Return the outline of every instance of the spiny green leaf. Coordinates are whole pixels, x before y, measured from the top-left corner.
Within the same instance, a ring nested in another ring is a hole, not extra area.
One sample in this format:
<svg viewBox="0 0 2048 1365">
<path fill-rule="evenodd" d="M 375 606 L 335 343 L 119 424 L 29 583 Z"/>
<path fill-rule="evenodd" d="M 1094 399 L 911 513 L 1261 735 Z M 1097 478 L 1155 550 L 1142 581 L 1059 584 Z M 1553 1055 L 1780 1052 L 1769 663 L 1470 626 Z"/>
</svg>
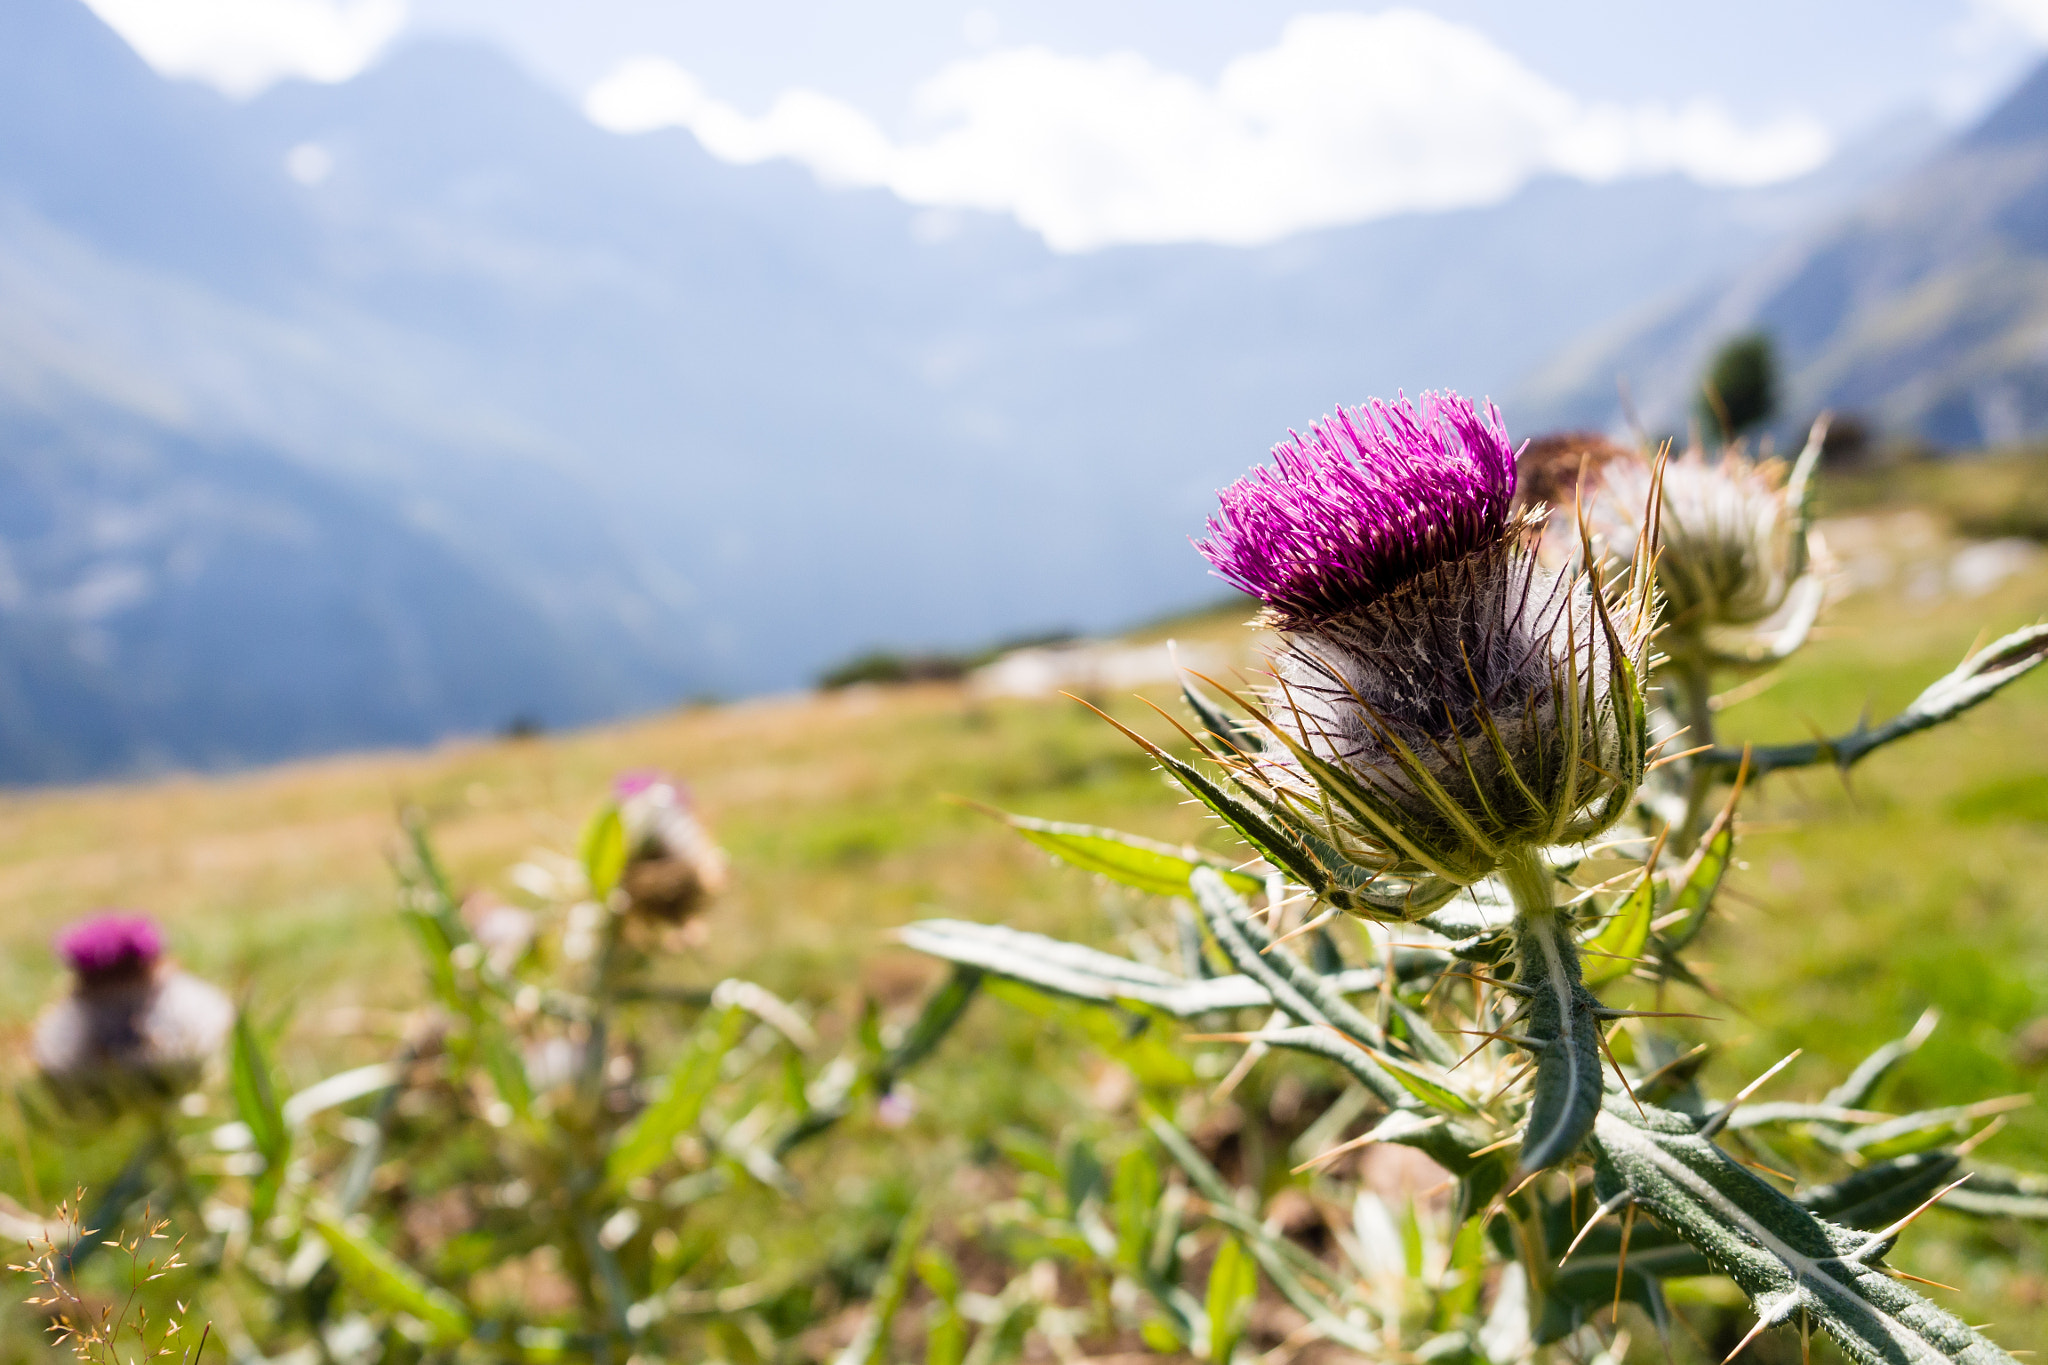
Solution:
<svg viewBox="0 0 2048 1365">
<path fill-rule="evenodd" d="M 1266 748 L 1266 741 L 1254 725 L 1231 716 L 1218 708 L 1183 678 L 1182 686 L 1183 696 L 1207 732 L 1228 746 L 1246 754 L 1261 754 Z"/>
<path fill-rule="evenodd" d="M 1981 1120 L 2031 1102 L 2031 1096 L 2015 1096 L 2004 1099 L 1921 1111 L 1851 1130 L 1838 1136 L 1823 1136 L 1822 1140 L 1838 1150 L 1866 1160 L 1879 1160 L 1928 1150 L 1968 1135 Z"/>
<path fill-rule="evenodd" d="M 1985 1337 L 1886 1274 L 1879 1263 L 1887 1241 L 1822 1220 L 1745 1169 L 1697 1133 L 1694 1120 L 1659 1109 L 1639 1116 L 1626 1099 L 1615 1099 L 1600 1112 L 1593 1137 L 1598 1187 L 1604 1196 L 1625 1190 L 1662 1226 L 1696 1248 L 1743 1290 L 1767 1324 L 1797 1326 L 1802 1315 L 1833 1338 L 1856 1365 L 2014 1365 L 2013 1358 Z"/>
<path fill-rule="evenodd" d="M 342 1279 L 357 1292 L 385 1308 L 410 1315 L 428 1328 L 436 1345 L 454 1346 L 468 1339 L 473 1328 L 469 1316 L 453 1295 L 433 1285 L 370 1237 L 356 1233 L 339 1220 L 316 1212 L 306 1218 L 326 1243 Z"/>
<path fill-rule="evenodd" d="M 1655 901 L 1655 880 L 1647 867 L 1639 884 L 1617 907 L 1605 926 L 1581 946 L 1586 959 L 1582 963 L 1583 981 L 1589 987 L 1603 984 L 1626 975 L 1647 946 Z"/>
<path fill-rule="evenodd" d="M 1718 820 L 1705 841 L 1680 872 L 1678 887 L 1661 922 L 1665 926 L 1660 932 L 1661 940 L 1671 949 L 1683 948 L 1696 936 L 1705 923 L 1716 893 L 1731 859 L 1734 837 L 1734 823 L 1731 817 Z"/>
<path fill-rule="evenodd" d="M 695 1125 L 719 1077 L 724 1058 L 745 1031 L 748 1016 L 738 1006 L 730 1006 L 703 1024 L 670 1071 L 667 1094 L 646 1109 L 619 1137 L 605 1164 L 606 1186 L 616 1192 L 635 1178 L 648 1174 L 667 1160 L 676 1138 Z"/>
<path fill-rule="evenodd" d="M 1878 1229 L 1906 1215 L 1952 1180 L 1962 1161 L 1954 1152 L 1945 1151 L 1912 1155 L 1878 1163 L 1832 1183 L 1795 1191 L 1795 1200 L 1819 1216 L 1852 1228 Z"/>
<path fill-rule="evenodd" d="M 1970 1182 L 1953 1192 L 1943 1200 L 1941 1207 L 1950 1211 L 1982 1217 L 2010 1218 L 2035 1222 L 2048 1222 L 2048 1177 L 2022 1174 L 2002 1167 L 1985 1166 L 1972 1168 Z"/>
<path fill-rule="evenodd" d="M 1823 1103 L 1849 1109 L 1858 1109 L 1866 1106 L 1882 1082 L 1898 1064 L 1918 1049 L 1930 1035 L 1939 1022 L 1939 1011 L 1931 1008 L 1924 1012 L 1906 1036 L 1881 1046 L 1861 1062 L 1844 1081 L 1825 1096 Z"/>
<path fill-rule="evenodd" d="M 1526 1017 L 1528 1035 L 1542 1043 L 1519 1159 L 1522 1174 L 1545 1169 L 1571 1156 L 1591 1129 L 1599 1110 L 1604 1087 L 1595 1000 L 1583 988 L 1575 945 L 1555 915 L 1523 917 L 1518 926 L 1518 980 L 1534 990 Z"/>
<path fill-rule="evenodd" d="M 1188 895 L 1188 876 L 1199 866 L 1217 867 L 1221 876 L 1244 895 L 1257 895 L 1265 888 L 1262 879 L 1228 869 L 1193 850 L 1098 827 L 1047 821 L 1013 814 L 1001 814 L 1002 820 L 1030 841 L 1072 865 L 1151 894 L 1181 897 Z"/>
</svg>

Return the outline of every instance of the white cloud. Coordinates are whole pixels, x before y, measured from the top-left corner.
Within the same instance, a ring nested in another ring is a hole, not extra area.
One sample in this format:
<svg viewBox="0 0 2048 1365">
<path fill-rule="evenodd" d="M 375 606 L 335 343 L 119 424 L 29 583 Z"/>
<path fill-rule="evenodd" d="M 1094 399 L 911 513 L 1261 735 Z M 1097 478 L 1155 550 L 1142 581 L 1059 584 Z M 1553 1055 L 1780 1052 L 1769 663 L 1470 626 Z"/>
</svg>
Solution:
<svg viewBox="0 0 2048 1365">
<path fill-rule="evenodd" d="M 756 118 L 716 99 L 687 71 L 660 56 L 627 60 L 589 91 L 585 110 L 597 124 L 621 133 L 688 127 L 714 156 L 738 162 L 794 158 L 831 183 L 886 187 L 916 205 L 1008 211 L 1060 250 L 1080 251 L 1120 242 L 1266 243 L 1297 231 L 1400 213 L 1496 203 L 1534 175 L 1552 171 L 1594 181 L 1673 170 L 1713 184 L 1766 184 L 1812 169 L 1833 150 L 1826 128 L 1803 116 L 1746 128 L 1714 102 L 1627 106 L 1587 102 L 1549 83 L 1473 28 L 1410 9 L 1371 14 L 1310 14 L 1289 20 L 1275 46 L 1233 59 L 1213 85 L 1156 67 L 1135 53 L 1077 58 L 1034 47 L 1004 50 L 945 66 L 914 93 L 914 136 L 894 140 L 860 109 L 811 90 L 788 91 Z"/>
<path fill-rule="evenodd" d="M 249 97 L 282 78 L 297 77 L 330 83 L 349 79 L 365 67 L 406 24 L 407 0 L 85 0 L 94 11 L 156 69 L 167 75 L 200 79 L 235 97 Z"/>
<path fill-rule="evenodd" d="M 1980 12 L 2018 28 L 2037 44 L 2048 45 L 2048 0 L 1977 0 L 1977 8 Z"/>
</svg>

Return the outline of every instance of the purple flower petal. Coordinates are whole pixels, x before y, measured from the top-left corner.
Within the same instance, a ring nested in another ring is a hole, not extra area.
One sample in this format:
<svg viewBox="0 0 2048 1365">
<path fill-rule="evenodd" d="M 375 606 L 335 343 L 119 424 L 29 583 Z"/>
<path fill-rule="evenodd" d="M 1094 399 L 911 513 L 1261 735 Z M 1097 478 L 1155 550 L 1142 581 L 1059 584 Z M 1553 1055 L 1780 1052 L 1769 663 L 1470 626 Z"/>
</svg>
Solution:
<svg viewBox="0 0 2048 1365">
<path fill-rule="evenodd" d="M 91 976 L 149 966 L 160 956 L 163 946 L 161 933 L 147 917 L 108 911 L 71 927 L 59 936 L 56 943 L 57 950 L 77 974 Z"/>
<path fill-rule="evenodd" d="M 1456 393 L 1424 392 L 1418 402 L 1370 400 L 1363 408 L 1344 410 L 1274 448 L 1275 467 L 1261 467 L 1220 493 L 1221 516 L 1208 519 L 1208 536 L 1196 546 L 1226 580 L 1272 607 L 1289 627 L 1313 624 L 1376 599 L 1417 574 L 1498 541 L 1505 532 L 1515 483 L 1515 456 L 1498 411 L 1489 403 L 1483 414 Z"/>
</svg>

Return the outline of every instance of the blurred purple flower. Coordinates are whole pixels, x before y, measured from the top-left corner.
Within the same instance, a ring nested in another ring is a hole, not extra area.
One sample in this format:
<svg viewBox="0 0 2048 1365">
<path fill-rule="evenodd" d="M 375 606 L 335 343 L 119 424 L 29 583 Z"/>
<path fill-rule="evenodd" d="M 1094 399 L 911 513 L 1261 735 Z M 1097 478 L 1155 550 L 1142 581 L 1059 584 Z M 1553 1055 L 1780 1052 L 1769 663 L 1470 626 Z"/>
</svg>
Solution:
<svg viewBox="0 0 2048 1365">
<path fill-rule="evenodd" d="M 234 1007 L 218 989 L 164 960 L 162 934 L 149 919 L 112 911 L 80 923 L 59 936 L 56 947 L 75 973 L 74 990 L 38 1015 L 31 1043 L 35 1063 L 61 1104 L 76 1113 L 105 1116 L 137 1103 L 156 1103 L 178 1096 L 197 1082 L 207 1061 L 217 1052 L 234 1020 Z"/>
<path fill-rule="evenodd" d="M 163 945 L 160 930 L 146 917 L 118 911 L 107 911 L 68 928 L 58 936 L 54 946 L 70 967 L 83 978 L 145 974 L 161 954 Z"/>
<path fill-rule="evenodd" d="M 696 816 L 687 788 L 657 770 L 638 770 L 620 775 L 613 783 L 627 845 L 627 862 L 620 882 L 632 907 L 665 921 L 681 923 L 724 888 L 727 878 L 725 859 L 708 830 Z"/>
<path fill-rule="evenodd" d="M 883 1128 L 899 1129 L 909 1124 L 917 1112 L 917 1104 L 914 1092 L 906 1085 L 899 1084 L 878 1100 L 876 1107 L 876 1120 Z"/>
<path fill-rule="evenodd" d="M 1225 580 L 1266 603 L 1286 629 L 1307 628 L 1370 603 L 1422 572 L 1498 543 L 1507 530 L 1515 482 L 1515 456 L 1498 411 L 1489 403 L 1483 413 L 1455 393 L 1424 392 L 1416 405 L 1401 397 L 1339 412 L 1273 449 L 1276 467 L 1261 467 L 1221 492 L 1221 517 L 1208 520 L 1208 536 L 1196 546 Z"/>
</svg>

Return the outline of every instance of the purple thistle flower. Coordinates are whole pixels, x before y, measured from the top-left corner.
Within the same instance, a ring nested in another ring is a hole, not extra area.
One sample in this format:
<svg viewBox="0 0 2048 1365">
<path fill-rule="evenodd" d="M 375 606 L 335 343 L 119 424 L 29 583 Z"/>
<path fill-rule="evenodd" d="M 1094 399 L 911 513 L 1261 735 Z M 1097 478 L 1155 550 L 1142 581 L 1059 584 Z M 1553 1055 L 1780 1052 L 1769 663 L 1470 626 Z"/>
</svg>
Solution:
<svg viewBox="0 0 2048 1365">
<path fill-rule="evenodd" d="M 1306 628 L 1366 605 L 1419 574 L 1500 542 L 1507 530 L 1515 484 L 1515 456 L 1498 411 L 1489 403 L 1483 413 L 1456 393 L 1423 392 L 1417 405 L 1400 396 L 1391 404 L 1376 399 L 1316 424 L 1306 438 L 1295 432 L 1273 451 L 1277 468 L 1261 467 L 1220 493 L 1222 517 L 1208 520 L 1209 535 L 1196 546 L 1225 580 L 1266 602 L 1286 629 Z"/>
<path fill-rule="evenodd" d="M 702 822 L 695 816 L 688 788 L 657 770 L 639 770 L 623 774 L 613 782 L 628 849 L 627 863 L 620 884 L 633 908 L 674 923 L 689 918 L 711 897 L 723 889 L 726 881 L 726 860 Z"/>
<path fill-rule="evenodd" d="M 90 979 L 146 974 L 163 952 L 162 933 L 148 917 L 109 910 L 68 928 L 56 939 L 56 950 L 81 978 Z"/>
<path fill-rule="evenodd" d="M 673 787 L 674 785 L 665 773 L 657 769 L 646 768 L 626 771 L 616 776 L 612 785 L 615 798 L 622 801 L 635 797 L 655 787 Z"/>
<path fill-rule="evenodd" d="M 177 1096 L 197 1082 L 207 1060 L 219 1049 L 234 1019 L 234 1007 L 218 989 L 164 961 L 162 934 L 148 918 L 111 911 L 75 925 L 60 935 L 55 946 L 77 976 L 72 994 L 41 1011 L 30 1043 L 34 1061 L 60 1104 L 78 1114 L 109 1115 L 135 1104 L 154 1104 Z"/>
<path fill-rule="evenodd" d="M 1261 711 L 1276 744 L 1231 745 L 1232 776 L 1274 812 L 1293 812 L 1316 825 L 1319 844 L 1367 872 L 1409 882 L 1425 897 L 1484 878 L 1533 847 L 1584 841 L 1620 817 L 1643 774 L 1646 743 L 1642 690 L 1652 612 L 1643 590 L 1648 561 L 1623 583 L 1608 580 L 1597 565 L 1554 572 L 1537 558 L 1541 515 L 1512 511 L 1517 461 L 1496 408 L 1429 391 L 1415 405 L 1402 398 L 1341 412 L 1275 449 L 1275 461 L 1225 490 L 1201 551 L 1227 580 L 1260 597 L 1283 635 Z"/>
</svg>

